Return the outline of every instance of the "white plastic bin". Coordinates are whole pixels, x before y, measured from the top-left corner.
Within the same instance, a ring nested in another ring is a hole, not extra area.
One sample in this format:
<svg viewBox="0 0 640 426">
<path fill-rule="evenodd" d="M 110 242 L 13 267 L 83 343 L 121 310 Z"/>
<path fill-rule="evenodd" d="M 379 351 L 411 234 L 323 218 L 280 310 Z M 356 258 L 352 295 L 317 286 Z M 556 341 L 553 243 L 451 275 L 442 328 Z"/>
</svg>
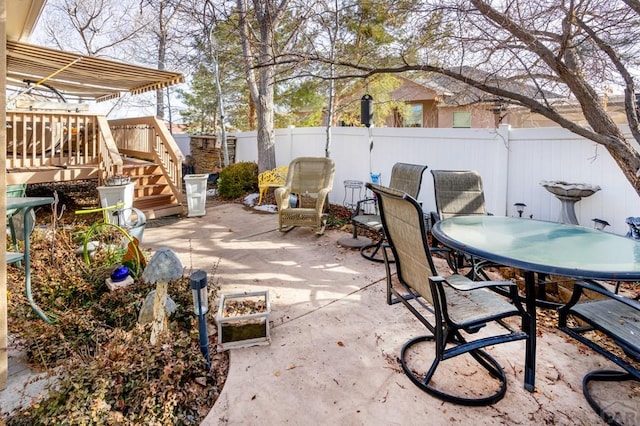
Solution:
<svg viewBox="0 0 640 426">
<path fill-rule="evenodd" d="M 184 176 L 186 192 L 188 212 L 188 217 L 202 216 L 206 214 L 206 197 L 208 174 L 192 174 Z"/>
<path fill-rule="evenodd" d="M 102 208 L 116 205 L 119 202 L 124 203 L 124 212 L 123 212 L 125 223 L 129 222 L 133 205 L 135 182 L 131 182 L 124 185 L 103 186 L 97 187 L 99 194 Z M 109 210 L 104 212 L 106 222 L 117 224 L 117 217 L 113 215 L 114 210 Z"/>
</svg>

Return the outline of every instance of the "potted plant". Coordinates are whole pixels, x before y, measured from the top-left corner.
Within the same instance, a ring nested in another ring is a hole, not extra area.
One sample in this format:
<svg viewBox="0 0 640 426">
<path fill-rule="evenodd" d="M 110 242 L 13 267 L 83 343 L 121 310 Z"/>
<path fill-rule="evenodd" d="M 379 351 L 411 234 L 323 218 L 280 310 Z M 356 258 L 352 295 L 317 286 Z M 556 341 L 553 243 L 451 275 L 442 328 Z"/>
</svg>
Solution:
<svg viewBox="0 0 640 426">
<path fill-rule="evenodd" d="M 269 325 L 270 304 L 268 290 L 221 295 L 218 312 L 216 316 L 219 343 L 223 350 L 260 345 L 266 345 L 270 344 Z"/>
</svg>

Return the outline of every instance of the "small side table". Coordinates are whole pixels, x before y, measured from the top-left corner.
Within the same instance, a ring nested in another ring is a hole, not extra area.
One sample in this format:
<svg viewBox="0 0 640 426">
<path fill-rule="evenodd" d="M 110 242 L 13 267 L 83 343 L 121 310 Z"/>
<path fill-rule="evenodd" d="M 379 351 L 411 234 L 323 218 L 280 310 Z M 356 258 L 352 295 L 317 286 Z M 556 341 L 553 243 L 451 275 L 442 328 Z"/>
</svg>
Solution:
<svg viewBox="0 0 640 426">
<path fill-rule="evenodd" d="M 49 323 L 52 322 L 40 308 L 38 307 L 33 298 L 31 290 L 30 250 L 30 235 L 33 224 L 33 219 L 30 213 L 35 207 L 53 204 L 54 197 L 7 197 L 6 202 L 6 210 L 12 209 L 21 210 L 18 214 L 23 214 L 24 234 L 24 248 L 23 252 L 6 252 L 6 264 L 10 263 L 23 262 L 25 270 L 25 294 L 28 301 L 32 308 L 40 318 Z"/>
<path fill-rule="evenodd" d="M 364 182 L 356 180 L 344 180 L 345 194 L 343 202 L 343 206 L 352 210 L 352 215 L 360 213 L 356 211 L 358 202 L 362 199 L 362 190 L 364 186 Z M 337 241 L 339 245 L 346 248 L 360 248 L 371 244 L 372 240 L 369 238 L 355 234 L 355 227 L 354 230 L 354 236 L 350 237 L 345 237 Z"/>
<path fill-rule="evenodd" d="M 355 210 L 358 201 L 361 200 L 362 196 L 361 192 L 364 184 L 362 181 L 354 180 L 345 180 L 344 183 L 345 193 L 343 201 L 343 206 L 348 208 L 352 210 Z M 357 198 L 355 197 L 357 193 Z"/>
</svg>

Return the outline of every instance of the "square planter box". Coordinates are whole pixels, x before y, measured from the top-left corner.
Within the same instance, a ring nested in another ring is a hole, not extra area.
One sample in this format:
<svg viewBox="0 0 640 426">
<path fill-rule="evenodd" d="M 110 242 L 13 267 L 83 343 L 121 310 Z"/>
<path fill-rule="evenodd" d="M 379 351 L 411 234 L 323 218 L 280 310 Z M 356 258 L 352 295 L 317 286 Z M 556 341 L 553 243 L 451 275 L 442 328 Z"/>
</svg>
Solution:
<svg viewBox="0 0 640 426">
<path fill-rule="evenodd" d="M 218 311 L 216 316 L 219 343 L 223 350 L 261 345 L 266 345 L 270 344 L 269 325 L 270 303 L 268 290 L 252 292 L 221 295 Z"/>
</svg>

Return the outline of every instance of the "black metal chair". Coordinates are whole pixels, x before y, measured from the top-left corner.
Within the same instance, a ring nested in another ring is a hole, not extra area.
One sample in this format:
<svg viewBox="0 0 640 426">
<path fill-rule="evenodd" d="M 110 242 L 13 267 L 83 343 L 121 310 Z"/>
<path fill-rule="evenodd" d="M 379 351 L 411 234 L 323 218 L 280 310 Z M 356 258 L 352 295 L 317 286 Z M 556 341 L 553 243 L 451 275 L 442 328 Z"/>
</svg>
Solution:
<svg viewBox="0 0 640 426">
<path fill-rule="evenodd" d="M 535 338 L 520 330 L 513 328 L 503 320 L 509 317 L 519 317 L 525 324 L 530 322 L 529 314 L 524 310 L 517 296 L 517 285 L 509 281 L 472 281 L 467 277 L 456 274 L 443 278 L 437 273 L 425 235 L 425 223 L 420 205 L 413 197 L 395 190 L 371 184 L 367 184 L 377 197 L 387 240 L 383 250 L 387 276 L 387 304 L 402 302 L 428 330 L 430 334 L 412 338 L 402 347 L 400 360 L 404 371 L 414 384 L 426 392 L 446 401 L 473 406 L 494 404 L 506 394 L 507 381 L 503 367 L 482 348 L 507 342 Z M 489 389 L 486 396 L 470 397 L 443 390 L 431 381 L 441 363 L 466 353 L 497 380 L 496 389 Z M 410 365 L 420 342 L 434 341 L 435 355 L 431 365 Z M 472 340 L 467 340 L 490 322 L 500 325 L 503 333 L 493 334 L 483 330 Z M 488 290 L 496 286 L 509 288 L 513 304 L 501 296 Z M 393 255 L 398 285 L 394 283 L 389 252 Z"/>
<path fill-rule="evenodd" d="M 640 303 L 608 291 L 597 285 L 584 282 L 579 282 L 574 284 L 574 289 L 571 300 L 559 310 L 559 329 L 581 342 L 621 367 L 625 371 L 605 370 L 598 370 L 590 372 L 584 376 L 582 384 L 583 393 L 590 406 L 609 424 L 618 425 L 615 414 L 609 413 L 602 407 L 591 394 L 589 387 L 591 382 L 603 381 L 608 382 L 634 380 L 640 383 Z M 597 330 L 620 348 L 626 357 L 615 354 L 606 348 L 601 339 L 595 339 L 588 332 Z M 578 303 L 586 290 L 599 294 L 599 298 Z M 572 322 L 567 320 L 571 317 L 577 318 L 580 322 Z"/>
<path fill-rule="evenodd" d="M 385 240 L 383 227 L 378 210 L 376 198 L 367 198 L 357 202 L 355 210 L 351 219 L 353 226 L 353 238 L 357 240 L 358 234 L 358 227 L 362 227 L 373 231 L 378 234 L 378 238 L 370 244 L 361 247 L 360 251 L 363 257 L 374 262 L 384 262 L 382 255 L 378 256 L 381 247 Z M 389 187 L 409 194 L 416 199 L 421 187 L 423 173 L 427 169 L 427 165 L 419 165 L 403 163 L 394 163 L 391 173 Z"/>
</svg>

